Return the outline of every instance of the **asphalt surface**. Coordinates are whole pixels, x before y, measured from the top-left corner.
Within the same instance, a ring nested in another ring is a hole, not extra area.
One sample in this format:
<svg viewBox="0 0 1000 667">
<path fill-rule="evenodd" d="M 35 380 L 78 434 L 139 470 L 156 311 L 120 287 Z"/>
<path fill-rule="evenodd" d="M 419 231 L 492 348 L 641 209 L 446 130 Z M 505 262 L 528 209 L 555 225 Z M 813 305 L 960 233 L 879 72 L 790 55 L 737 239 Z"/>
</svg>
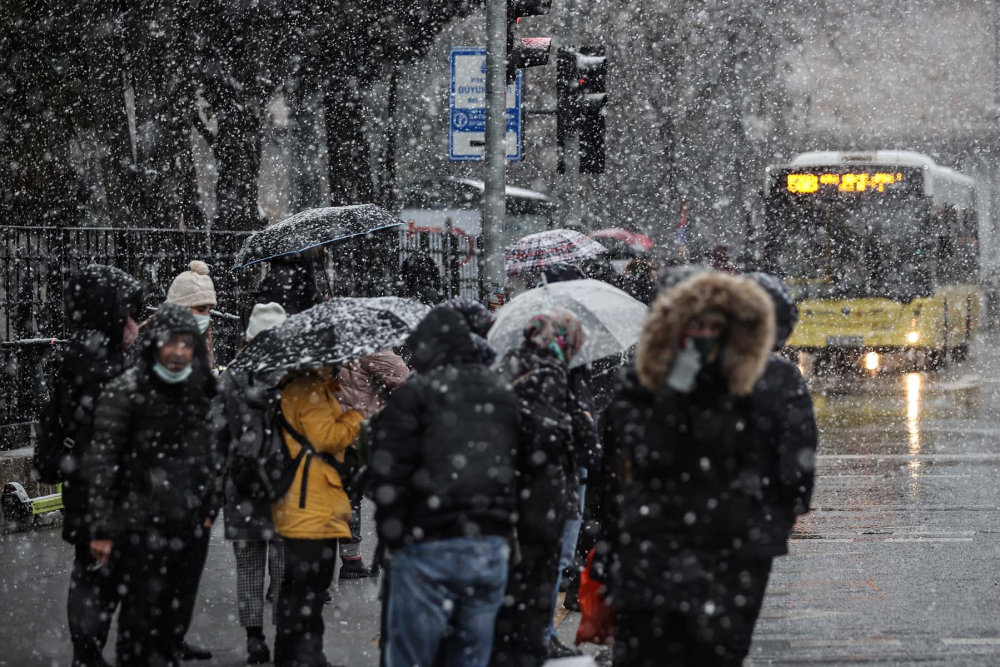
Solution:
<svg viewBox="0 0 1000 667">
<path fill-rule="evenodd" d="M 933 373 L 866 378 L 813 378 L 812 383 L 822 436 L 813 511 L 798 524 L 789 556 L 777 560 L 748 664 L 898 664 L 1000 665 L 1000 410 L 1000 339 L 993 335 L 978 342 L 970 361 Z M 68 665 L 71 652 L 65 626 L 65 602 L 72 553 L 54 528 L 0 536 L 0 665 Z M 234 560 L 230 546 L 216 529 L 189 642 L 212 649 L 216 657 L 205 665 L 245 665 L 245 638 L 236 617 Z M 371 580 L 343 581 L 326 611 L 326 652 L 333 665 L 377 666 L 378 584 Z M 570 613 L 559 626 L 565 641 L 573 637 L 579 616 Z M 364 545 L 367 562 L 374 542 L 367 539 Z M 113 636 L 105 655 L 113 659 Z M 370 513 L 364 525 L 370 537 Z"/>
</svg>

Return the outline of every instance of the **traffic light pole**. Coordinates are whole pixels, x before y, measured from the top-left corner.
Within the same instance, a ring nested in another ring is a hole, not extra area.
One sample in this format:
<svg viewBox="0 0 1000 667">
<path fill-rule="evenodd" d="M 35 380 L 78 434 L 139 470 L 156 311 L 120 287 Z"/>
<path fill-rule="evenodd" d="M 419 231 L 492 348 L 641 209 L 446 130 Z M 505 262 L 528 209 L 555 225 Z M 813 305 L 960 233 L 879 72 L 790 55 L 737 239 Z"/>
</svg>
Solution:
<svg viewBox="0 0 1000 667">
<path fill-rule="evenodd" d="M 566 213 L 563 226 L 581 225 L 580 178 L 580 145 L 578 132 L 574 131 L 565 139 L 564 152 L 564 159 L 566 180 L 564 209 Z M 565 0 L 564 32 L 563 46 L 575 50 L 580 46 L 579 9 L 579 0 Z"/>
<path fill-rule="evenodd" d="M 487 51 L 486 56 L 486 104 L 484 196 L 482 228 L 483 258 L 485 287 L 491 288 L 497 284 L 502 284 L 503 273 L 501 257 L 497 251 L 497 242 L 505 228 L 506 150 L 505 144 L 506 124 L 506 0 L 486 0 Z"/>
</svg>

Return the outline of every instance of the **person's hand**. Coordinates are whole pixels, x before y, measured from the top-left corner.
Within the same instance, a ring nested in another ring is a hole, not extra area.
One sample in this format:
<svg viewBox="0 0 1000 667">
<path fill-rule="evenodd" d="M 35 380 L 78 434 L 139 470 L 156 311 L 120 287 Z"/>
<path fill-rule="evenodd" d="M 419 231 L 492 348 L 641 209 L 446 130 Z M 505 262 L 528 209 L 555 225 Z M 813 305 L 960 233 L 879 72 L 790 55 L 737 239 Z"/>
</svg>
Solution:
<svg viewBox="0 0 1000 667">
<path fill-rule="evenodd" d="M 108 563 L 114 544 L 112 540 L 103 539 L 91 540 L 90 546 L 92 555 L 95 560 L 102 565 L 106 565 Z"/>
<path fill-rule="evenodd" d="M 210 529 L 212 527 L 213 523 L 213 518 L 209 517 L 204 520 L 203 525 L 206 529 Z"/>
</svg>

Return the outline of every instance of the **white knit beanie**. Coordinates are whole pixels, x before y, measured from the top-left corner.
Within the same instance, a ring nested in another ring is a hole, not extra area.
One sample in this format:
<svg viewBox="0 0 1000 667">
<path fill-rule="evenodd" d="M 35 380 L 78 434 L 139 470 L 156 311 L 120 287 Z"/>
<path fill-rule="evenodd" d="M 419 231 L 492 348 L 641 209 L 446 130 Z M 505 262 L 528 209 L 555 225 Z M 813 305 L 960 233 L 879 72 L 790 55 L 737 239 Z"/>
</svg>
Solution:
<svg viewBox="0 0 1000 667">
<path fill-rule="evenodd" d="M 287 318 L 286 312 L 282 306 L 277 303 L 272 302 L 264 304 L 259 303 L 254 306 L 245 335 L 247 342 L 251 341 L 260 333 L 264 331 L 281 325 Z"/>
<path fill-rule="evenodd" d="M 195 260 L 190 262 L 188 271 L 182 272 L 175 278 L 168 291 L 167 302 L 183 306 L 190 307 L 209 305 L 213 307 L 217 306 L 217 299 L 213 281 L 209 275 L 209 266 L 202 261 Z"/>
</svg>

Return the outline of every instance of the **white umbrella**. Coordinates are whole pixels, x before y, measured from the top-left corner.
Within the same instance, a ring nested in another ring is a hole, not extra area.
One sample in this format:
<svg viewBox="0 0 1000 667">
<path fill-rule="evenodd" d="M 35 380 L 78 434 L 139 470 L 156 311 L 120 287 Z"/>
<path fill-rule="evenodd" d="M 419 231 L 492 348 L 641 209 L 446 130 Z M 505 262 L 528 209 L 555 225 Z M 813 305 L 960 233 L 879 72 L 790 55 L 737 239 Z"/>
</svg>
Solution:
<svg viewBox="0 0 1000 667">
<path fill-rule="evenodd" d="M 496 322 L 489 332 L 488 340 L 501 354 L 522 344 L 524 327 L 533 316 L 557 307 L 566 308 L 578 316 L 588 337 L 583 347 L 570 363 L 570 367 L 577 367 L 627 350 L 638 342 L 643 323 L 648 313 L 647 307 L 621 290 L 605 282 L 594 280 L 574 280 L 544 285 L 520 294 L 500 309 Z"/>
</svg>

